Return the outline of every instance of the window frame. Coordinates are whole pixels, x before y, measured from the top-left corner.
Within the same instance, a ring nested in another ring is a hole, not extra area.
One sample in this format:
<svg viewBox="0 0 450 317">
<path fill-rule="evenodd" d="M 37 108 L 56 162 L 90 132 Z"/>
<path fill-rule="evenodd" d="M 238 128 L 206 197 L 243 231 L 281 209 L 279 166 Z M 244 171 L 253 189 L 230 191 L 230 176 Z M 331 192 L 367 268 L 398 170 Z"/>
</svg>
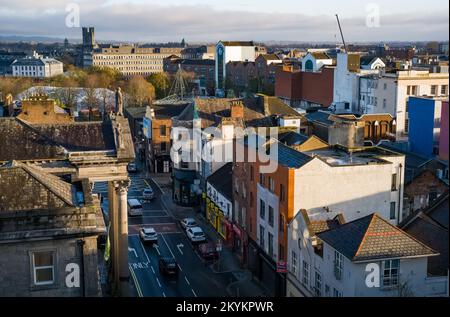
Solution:
<svg viewBox="0 0 450 317">
<path fill-rule="evenodd" d="M 41 250 L 33 250 L 29 252 L 30 256 L 31 267 L 32 279 L 32 285 L 36 287 L 55 285 L 56 283 L 56 267 L 57 267 L 56 263 L 57 259 L 56 250 L 52 250 L 45 249 Z M 38 253 L 51 253 L 52 257 L 52 265 L 38 266 L 36 266 L 35 259 L 35 254 L 37 254 Z M 38 270 L 49 270 L 47 269 L 52 269 L 52 279 L 51 281 L 39 282 L 37 280 L 37 274 L 36 274 Z"/>
</svg>

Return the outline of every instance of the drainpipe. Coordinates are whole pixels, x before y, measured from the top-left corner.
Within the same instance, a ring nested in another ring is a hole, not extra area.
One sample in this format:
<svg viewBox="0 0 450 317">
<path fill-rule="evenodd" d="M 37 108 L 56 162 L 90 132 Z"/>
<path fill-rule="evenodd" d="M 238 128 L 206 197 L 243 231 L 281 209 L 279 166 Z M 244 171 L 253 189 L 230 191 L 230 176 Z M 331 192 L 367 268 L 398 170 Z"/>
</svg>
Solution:
<svg viewBox="0 0 450 317">
<path fill-rule="evenodd" d="M 401 180 L 402 180 L 402 169 L 403 165 L 401 163 L 399 166 L 399 176 L 400 182 L 399 186 L 398 203 L 398 215 L 397 220 L 398 218 L 398 224 L 400 224 L 400 220 L 401 206 L 401 198 L 402 188 L 403 188 Z"/>
<path fill-rule="evenodd" d="M 84 248 L 85 242 L 83 239 L 79 239 L 78 241 L 77 239 L 77 246 L 78 246 L 80 251 L 80 255 L 81 259 L 80 258 L 81 270 L 81 275 L 80 279 L 82 286 L 82 297 L 86 297 L 85 288 L 85 277 L 84 258 Z"/>
</svg>

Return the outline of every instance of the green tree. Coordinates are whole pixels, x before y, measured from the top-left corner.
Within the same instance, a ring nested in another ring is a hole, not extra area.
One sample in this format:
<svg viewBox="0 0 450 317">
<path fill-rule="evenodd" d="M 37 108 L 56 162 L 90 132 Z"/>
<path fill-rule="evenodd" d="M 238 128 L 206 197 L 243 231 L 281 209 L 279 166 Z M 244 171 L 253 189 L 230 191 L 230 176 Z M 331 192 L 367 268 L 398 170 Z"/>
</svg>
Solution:
<svg viewBox="0 0 450 317">
<path fill-rule="evenodd" d="M 155 89 L 153 85 L 147 81 L 141 76 L 132 76 L 128 81 L 125 87 L 125 91 L 127 94 L 127 100 L 128 98 L 127 106 L 132 107 L 136 107 L 150 105 L 155 98 Z"/>
<path fill-rule="evenodd" d="M 147 77 L 147 81 L 152 84 L 155 90 L 156 98 L 159 99 L 166 97 L 169 91 L 170 85 L 170 81 L 168 75 L 165 73 L 154 73 Z"/>
</svg>

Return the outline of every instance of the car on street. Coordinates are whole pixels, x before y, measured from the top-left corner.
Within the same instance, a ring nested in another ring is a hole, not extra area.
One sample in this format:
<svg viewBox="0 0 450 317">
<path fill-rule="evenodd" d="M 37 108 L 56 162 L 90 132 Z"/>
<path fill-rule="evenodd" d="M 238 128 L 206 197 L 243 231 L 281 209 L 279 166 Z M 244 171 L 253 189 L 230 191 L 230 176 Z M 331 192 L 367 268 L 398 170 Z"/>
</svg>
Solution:
<svg viewBox="0 0 450 317">
<path fill-rule="evenodd" d="M 157 233 L 156 233 L 155 229 L 150 227 L 151 228 L 143 228 L 141 229 L 139 234 L 141 239 L 144 243 L 157 243 L 158 241 Z"/>
<path fill-rule="evenodd" d="M 143 200 L 146 201 L 150 201 L 154 199 L 155 198 L 155 194 L 152 188 L 150 187 L 143 189 Z"/>
<path fill-rule="evenodd" d="M 170 276 L 178 276 L 179 272 L 179 268 L 178 264 L 174 258 L 163 258 L 159 259 L 159 270 L 163 275 Z"/>
<path fill-rule="evenodd" d="M 206 241 L 206 239 L 205 235 L 203 231 L 200 227 L 191 227 L 186 230 L 186 232 L 188 237 L 190 241 L 194 243 L 198 243 Z"/>
<path fill-rule="evenodd" d="M 142 216 L 143 214 L 143 207 L 140 201 L 136 199 L 129 199 L 127 205 L 128 203 L 128 215 L 132 217 L 135 216 Z"/>
<path fill-rule="evenodd" d="M 194 218 L 186 218 L 182 220 L 181 219 L 180 225 L 181 223 L 182 228 L 186 230 L 187 229 L 191 227 L 197 227 L 198 225 Z"/>
<path fill-rule="evenodd" d="M 131 173 L 136 173 L 138 171 L 136 163 L 129 163 L 127 167 L 128 172 Z"/>
<path fill-rule="evenodd" d="M 204 243 L 199 245 L 198 250 L 202 258 L 208 261 L 214 261 L 218 259 L 219 255 L 217 251 L 216 246 L 214 243 L 210 242 L 206 243 Z"/>
</svg>

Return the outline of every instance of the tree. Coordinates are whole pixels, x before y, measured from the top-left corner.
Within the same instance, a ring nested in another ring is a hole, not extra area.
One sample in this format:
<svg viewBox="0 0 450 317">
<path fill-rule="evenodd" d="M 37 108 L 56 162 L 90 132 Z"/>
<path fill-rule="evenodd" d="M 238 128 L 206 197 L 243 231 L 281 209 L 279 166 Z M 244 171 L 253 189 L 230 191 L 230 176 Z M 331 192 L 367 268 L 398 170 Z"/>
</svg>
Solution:
<svg viewBox="0 0 450 317">
<path fill-rule="evenodd" d="M 147 81 L 141 76 L 134 76 L 126 83 L 125 91 L 127 94 L 128 103 L 126 104 L 130 107 L 134 107 L 143 106 L 151 104 L 155 97 L 155 89 L 153 85 Z"/>
<path fill-rule="evenodd" d="M 168 93 L 170 86 L 170 81 L 168 75 L 165 73 L 154 73 L 147 77 L 147 81 L 151 83 L 153 86 L 155 90 L 157 100 L 158 99 L 162 99 L 166 97 Z"/>
<path fill-rule="evenodd" d="M 92 109 L 99 108 L 100 101 L 98 100 L 96 92 L 99 84 L 99 80 L 98 75 L 94 74 L 91 74 L 86 77 L 85 82 L 85 86 L 83 90 L 85 94 L 85 103 L 87 106 L 89 110 L 89 114 L 93 113 L 92 112 Z"/>
</svg>

